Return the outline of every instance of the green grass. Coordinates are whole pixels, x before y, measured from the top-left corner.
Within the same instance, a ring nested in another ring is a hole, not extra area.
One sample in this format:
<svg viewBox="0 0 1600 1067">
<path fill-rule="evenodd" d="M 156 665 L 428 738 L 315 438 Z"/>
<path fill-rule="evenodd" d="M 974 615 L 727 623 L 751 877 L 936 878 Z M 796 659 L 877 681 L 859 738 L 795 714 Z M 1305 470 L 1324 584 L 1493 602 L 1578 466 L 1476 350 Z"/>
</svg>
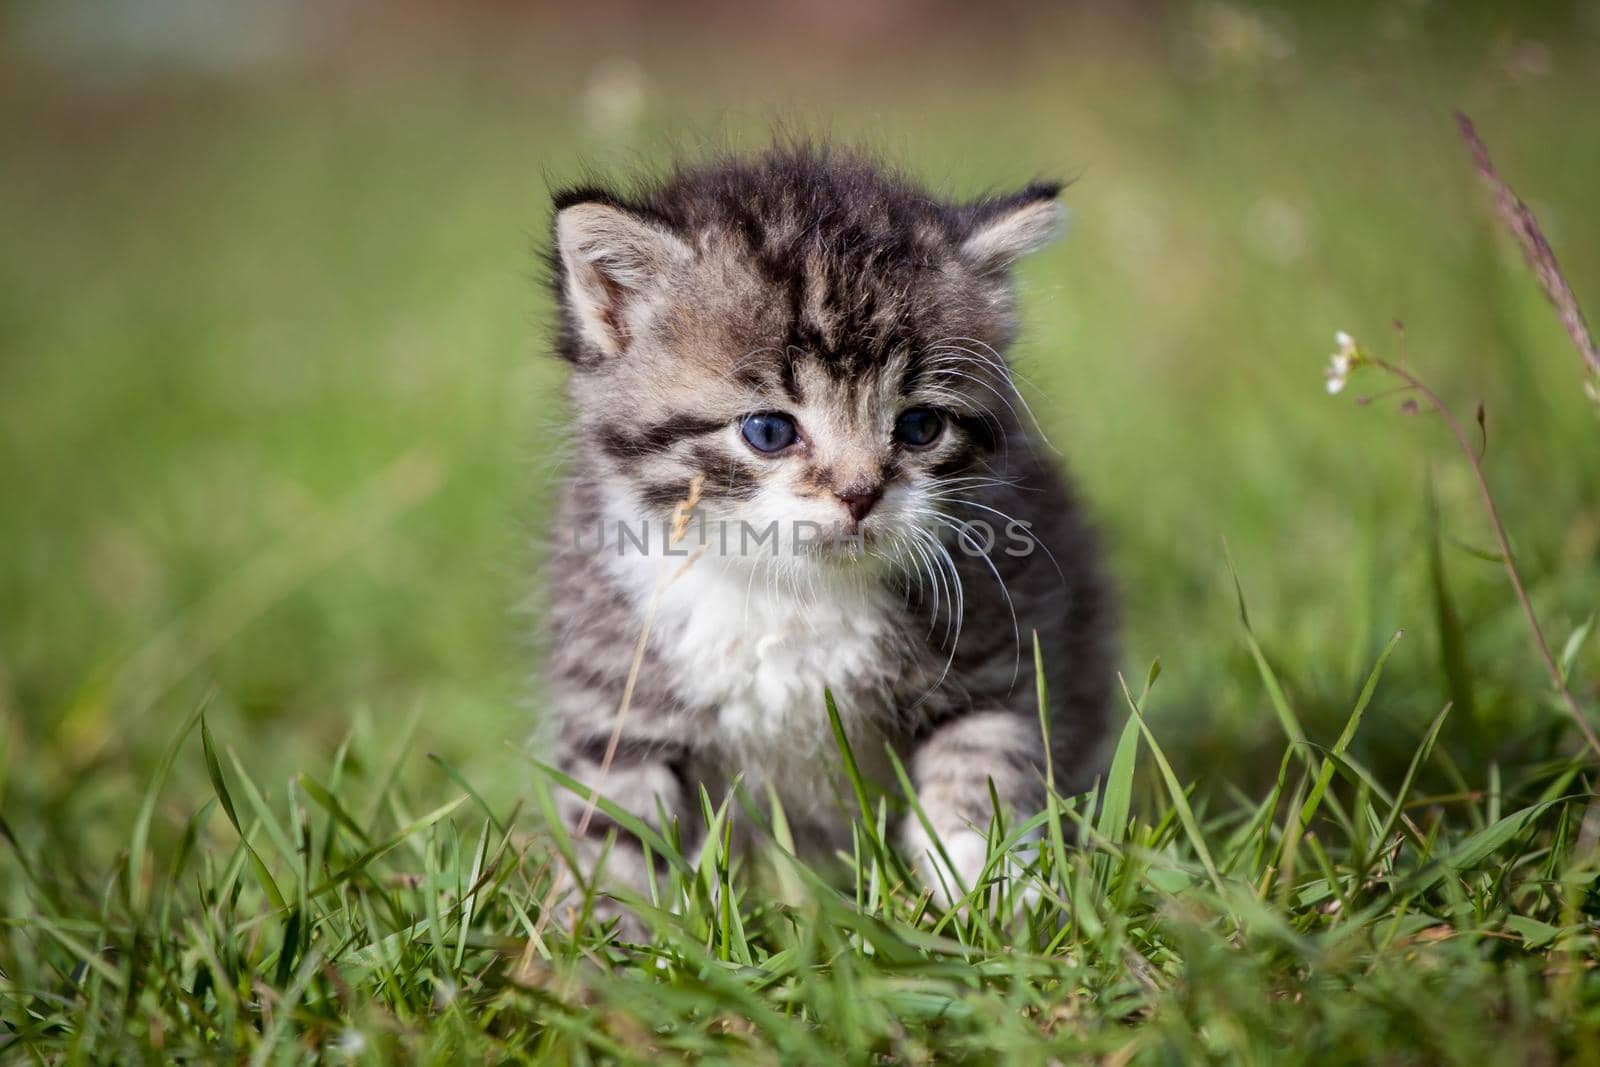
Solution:
<svg viewBox="0 0 1600 1067">
<path fill-rule="evenodd" d="M 47 1059 L 121 1061 L 143 1057 L 251 1059 L 643 1061 L 677 1055 L 759 1062 L 1047 1062 L 1089 1056 L 1120 1062 L 1473 1062 L 1489 1047 L 1519 1063 L 1597 1054 L 1600 993 L 1591 968 L 1600 898 L 1584 763 L 1560 760 L 1491 792 L 1451 798 L 1420 796 L 1412 773 L 1392 792 L 1336 747 L 1290 746 L 1270 792 L 1209 808 L 1188 796 L 1140 713 L 1132 710 L 1100 799 L 1052 795 L 1047 811 L 1019 825 L 992 827 L 990 871 L 953 912 L 937 913 L 883 838 L 890 804 L 866 801 L 846 880 L 828 880 L 792 858 L 758 809 L 706 811 L 710 843 L 696 862 L 616 808 L 607 812 L 641 833 L 668 872 L 638 908 L 653 932 L 645 946 L 615 942 L 579 899 L 546 916 L 551 855 L 566 844 L 526 834 L 527 812 L 494 809 L 442 764 L 433 792 L 454 798 L 425 812 L 392 772 L 407 749 L 368 762 L 355 744 L 340 744 L 329 766 L 298 775 L 276 805 L 197 712 L 178 732 L 135 820 L 130 847 L 99 883 L 84 882 L 73 856 L 15 856 L 5 1017 L 11 1045 Z M 214 796 L 193 813 L 170 855 L 149 855 L 144 842 L 172 758 L 192 748 L 196 722 Z M 731 815 L 766 825 L 764 857 L 729 856 L 718 831 Z M 1165 796 L 1134 805 L 1139 760 L 1159 765 Z M 1429 763 L 1443 711 L 1414 757 L 1413 771 Z M 1001 879 L 1009 856 L 1025 870 Z M 226 825 L 233 844 L 211 844 Z"/>
<path fill-rule="evenodd" d="M 42 1061 L 644 1059 L 670 1054 L 757 1061 L 1200 1062 L 1600 1062 L 1594 763 L 1580 761 L 1491 544 L 1467 466 L 1435 419 L 1399 415 L 1396 399 L 1328 398 L 1320 376 L 1336 328 L 1389 359 L 1402 355 L 1463 415 L 1486 405 L 1486 466 L 1542 624 L 1593 716 L 1600 642 L 1582 629 L 1600 604 L 1600 429 L 1565 337 L 1491 215 L 1448 118 L 1452 105 L 1472 112 L 1506 176 L 1539 213 L 1580 297 L 1599 315 L 1600 38 L 1582 15 L 1420 8 L 1264 19 L 1290 51 L 1236 33 L 1238 9 L 1200 5 L 1158 27 L 1100 19 L 1072 32 L 1049 20 L 1000 60 L 879 66 L 821 52 L 814 70 L 769 63 L 748 41 L 710 52 L 675 39 L 642 51 L 653 88 L 632 128 L 593 128 L 577 102 L 591 55 L 427 52 L 334 75 L 80 83 L 30 63 L 0 74 L 0 951 L 0 1058 Z M 877 807 L 860 823 L 849 871 L 833 881 L 781 857 L 705 855 L 694 869 L 665 841 L 652 945 L 631 948 L 542 912 L 553 842 L 540 831 L 548 781 L 522 748 L 542 701 L 531 672 L 537 560 L 562 439 L 558 368 L 543 353 L 550 306 L 534 280 L 548 184 L 705 142 L 758 145 L 772 116 L 877 145 L 930 181 L 962 192 L 1065 172 L 1072 237 L 1025 267 L 1023 362 L 1034 408 L 1074 469 L 1104 531 L 1124 601 L 1128 704 L 1110 782 L 1100 798 L 1060 797 L 1032 824 L 994 828 L 995 852 L 1039 830 L 1028 872 L 956 917 L 934 914 L 882 838 Z"/>
</svg>

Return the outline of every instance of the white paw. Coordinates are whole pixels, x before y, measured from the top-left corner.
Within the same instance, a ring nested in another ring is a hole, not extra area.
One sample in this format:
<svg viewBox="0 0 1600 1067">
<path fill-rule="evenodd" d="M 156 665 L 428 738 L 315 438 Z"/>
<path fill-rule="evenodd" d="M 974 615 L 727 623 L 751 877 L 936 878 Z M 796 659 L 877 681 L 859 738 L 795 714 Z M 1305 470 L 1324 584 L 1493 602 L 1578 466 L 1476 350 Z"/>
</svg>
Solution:
<svg viewBox="0 0 1600 1067">
<path fill-rule="evenodd" d="M 909 820 L 902 834 L 903 847 L 912 860 L 923 883 L 939 906 L 948 910 L 953 903 L 982 885 L 986 889 L 976 897 L 984 902 L 994 899 L 988 889 L 999 879 L 1005 879 L 1014 909 L 1031 909 L 1042 896 L 1024 869 L 1027 856 L 1019 850 L 989 865 L 989 845 L 985 835 L 969 827 L 962 827 L 940 835 L 943 855 L 918 819 Z"/>
<path fill-rule="evenodd" d="M 931 892 L 936 903 L 945 908 L 974 888 L 981 877 L 987 854 L 987 843 L 984 836 L 969 828 L 961 828 L 942 835 L 938 845 L 919 821 L 912 821 L 907 825 L 904 835 L 904 845 L 925 887 Z"/>
</svg>

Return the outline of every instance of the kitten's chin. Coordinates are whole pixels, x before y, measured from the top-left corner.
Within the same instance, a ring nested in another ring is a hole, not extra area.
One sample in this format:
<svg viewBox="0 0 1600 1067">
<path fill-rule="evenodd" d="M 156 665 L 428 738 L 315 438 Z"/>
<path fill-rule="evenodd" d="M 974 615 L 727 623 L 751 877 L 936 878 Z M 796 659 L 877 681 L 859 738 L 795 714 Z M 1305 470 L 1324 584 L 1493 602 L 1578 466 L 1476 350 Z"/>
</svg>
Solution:
<svg viewBox="0 0 1600 1067">
<path fill-rule="evenodd" d="M 832 570 L 866 572 L 886 571 L 890 565 L 887 534 L 871 526 L 854 533 L 823 538 L 806 547 L 801 555 L 813 561 L 818 566 Z"/>
</svg>

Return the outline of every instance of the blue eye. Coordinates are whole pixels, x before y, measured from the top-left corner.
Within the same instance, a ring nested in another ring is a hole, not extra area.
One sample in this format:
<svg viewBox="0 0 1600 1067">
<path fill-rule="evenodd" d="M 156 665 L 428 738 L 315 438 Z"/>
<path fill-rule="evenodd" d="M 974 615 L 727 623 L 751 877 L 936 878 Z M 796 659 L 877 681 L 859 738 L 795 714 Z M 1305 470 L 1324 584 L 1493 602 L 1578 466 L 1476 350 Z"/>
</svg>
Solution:
<svg viewBox="0 0 1600 1067">
<path fill-rule="evenodd" d="M 794 443 L 798 436 L 796 424 L 789 416 L 775 412 L 763 412 L 745 416 L 741 423 L 741 433 L 747 443 L 755 450 L 762 453 L 776 453 Z"/>
<path fill-rule="evenodd" d="M 944 419 L 941 413 L 931 408 L 919 407 L 910 409 L 901 414 L 897 420 L 894 432 L 895 439 L 905 445 L 915 448 L 927 447 L 937 440 L 944 428 Z"/>
</svg>

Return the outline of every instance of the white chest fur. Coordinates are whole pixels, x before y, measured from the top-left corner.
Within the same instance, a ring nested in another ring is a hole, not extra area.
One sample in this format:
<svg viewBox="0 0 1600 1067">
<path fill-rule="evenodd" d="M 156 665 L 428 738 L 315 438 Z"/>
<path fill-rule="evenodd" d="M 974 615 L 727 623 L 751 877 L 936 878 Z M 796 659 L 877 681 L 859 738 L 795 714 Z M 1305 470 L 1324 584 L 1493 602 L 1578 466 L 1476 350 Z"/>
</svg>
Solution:
<svg viewBox="0 0 1600 1067">
<path fill-rule="evenodd" d="M 661 559 L 618 560 L 618 576 L 628 583 L 642 614 L 657 588 L 651 643 L 673 674 L 673 687 L 687 702 L 716 710 L 718 734 L 709 741 L 728 758 L 728 772 L 757 790 L 771 784 L 791 811 L 832 803 L 828 784 L 839 761 L 824 701 L 824 687 L 833 691 L 843 722 L 864 763 L 876 764 L 891 714 L 883 657 L 900 621 L 895 602 L 879 583 L 848 573 L 809 568 L 795 577 L 747 562 L 708 555 L 685 567 L 680 559 L 665 567 Z"/>
</svg>

